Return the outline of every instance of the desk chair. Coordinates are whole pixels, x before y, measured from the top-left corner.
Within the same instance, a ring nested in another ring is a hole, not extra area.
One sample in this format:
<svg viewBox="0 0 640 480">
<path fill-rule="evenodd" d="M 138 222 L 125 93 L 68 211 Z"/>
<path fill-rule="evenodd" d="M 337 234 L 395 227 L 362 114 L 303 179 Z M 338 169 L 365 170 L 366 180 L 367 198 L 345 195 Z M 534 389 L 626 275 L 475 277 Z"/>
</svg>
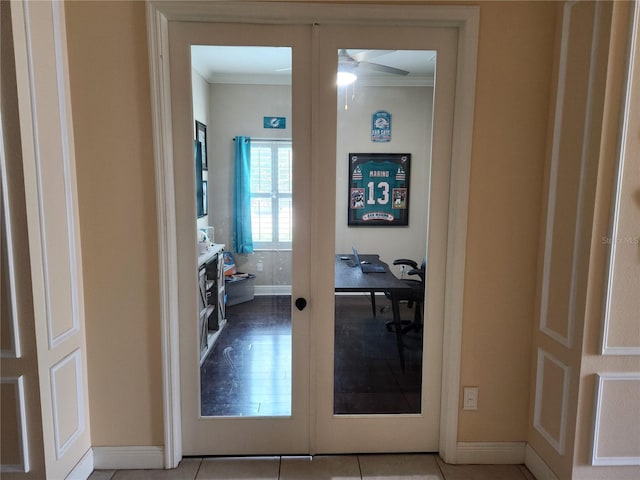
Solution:
<svg viewBox="0 0 640 480">
<path fill-rule="evenodd" d="M 392 262 L 395 265 L 403 265 L 411 268 L 405 273 L 409 276 L 417 276 L 417 278 L 405 278 L 401 279 L 412 289 L 406 293 L 400 294 L 399 301 L 406 301 L 410 309 L 415 303 L 414 317 L 414 321 L 406 320 L 402 320 L 402 334 L 412 330 L 419 331 L 422 327 L 422 313 L 425 297 L 426 258 L 423 258 L 420 268 L 415 261 L 408 259 L 398 259 Z M 393 320 L 385 323 L 389 332 L 394 324 Z M 384 294 L 388 297 L 390 295 Z"/>
</svg>

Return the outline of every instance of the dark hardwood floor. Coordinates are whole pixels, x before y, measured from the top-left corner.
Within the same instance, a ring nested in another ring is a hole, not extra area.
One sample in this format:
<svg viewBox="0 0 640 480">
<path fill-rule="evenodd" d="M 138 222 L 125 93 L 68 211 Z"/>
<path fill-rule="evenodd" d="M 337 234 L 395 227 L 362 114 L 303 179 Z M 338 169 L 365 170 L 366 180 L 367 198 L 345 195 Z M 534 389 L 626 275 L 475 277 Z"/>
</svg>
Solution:
<svg viewBox="0 0 640 480">
<path fill-rule="evenodd" d="M 334 414 L 345 414 L 420 413 L 421 400 L 422 358 L 422 332 L 408 332 L 403 336 L 405 363 L 405 371 L 401 369 L 395 332 L 387 329 L 384 322 L 391 320 L 390 302 L 383 297 L 378 296 L 376 302 L 378 309 L 376 317 L 373 317 L 369 295 L 358 296 L 336 296 L 334 386 Z M 402 318 L 411 319 L 413 314 L 404 304 L 401 308 Z"/>
<path fill-rule="evenodd" d="M 201 415 L 206 416 L 278 416 L 291 414 L 291 305 L 289 296 L 257 296 L 254 300 L 229 307 L 226 309 L 227 324 L 201 368 Z"/>
<path fill-rule="evenodd" d="M 258 296 L 252 301 L 227 307 L 227 324 L 201 368 L 202 416 L 286 416 L 291 414 L 291 305 L 289 296 Z M 387 329 L 384 324 L 391 316 L 387 300 L 382 297 L 377 301 L 379 313 L 373 318 L 369 297 L 365 295 L 343 296 L 336 296 L 334 412 L 338 414 L 420 413 L 422 366 L 422 332 L 410 332 L 404 335 L 406 369 L 401 371 L 394 332 Z M 412 318 L 413 313 L 404 305 L 401 310 L 403 318 Z"/>
</svg>

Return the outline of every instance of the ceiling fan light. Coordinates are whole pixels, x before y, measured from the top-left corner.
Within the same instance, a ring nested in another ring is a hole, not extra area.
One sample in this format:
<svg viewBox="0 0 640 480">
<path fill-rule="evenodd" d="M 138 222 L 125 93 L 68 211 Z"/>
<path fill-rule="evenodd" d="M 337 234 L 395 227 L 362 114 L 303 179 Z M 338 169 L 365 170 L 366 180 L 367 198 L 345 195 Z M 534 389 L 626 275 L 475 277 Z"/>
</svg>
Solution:
<svg viewBox="0 0 640 480">
<path fill-rule="evenodd" d="M 357 76 L 353 72 L 347 71 L 338 71 L 337 76 L 337 85 L 340 86 L 345 86 L 350 84 L 356 81 L 357 80 Z"/>
</svg>

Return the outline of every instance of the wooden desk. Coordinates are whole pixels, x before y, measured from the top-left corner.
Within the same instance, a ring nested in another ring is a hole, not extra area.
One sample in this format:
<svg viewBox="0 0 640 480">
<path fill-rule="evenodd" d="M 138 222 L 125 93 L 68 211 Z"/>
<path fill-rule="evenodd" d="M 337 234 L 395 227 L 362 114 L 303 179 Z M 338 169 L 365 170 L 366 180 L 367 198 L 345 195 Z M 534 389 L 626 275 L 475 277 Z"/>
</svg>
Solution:
<svg viewBox="0 0 640 480">
<path fill-rule="evenodd" d="M 335 256 L 335 292 L 370 292 L 375 315 L 375 293 L 379 292 L 388 293 L 391 299 L 394 326 L 396 335 L 397 345 L 402 370 L 404 371 L 405 365 L 403 349 L 402 330 L 399 308 L 399 293 L 412 290 L 407 284 L 400 280 L 389 270 L 388 265 L 380 260 L 378 255 L 359 255 L 361 261 L 366 261 L 373 264 L 377 263 L 383 265 L 386 271 L 382 273 L 363 273 L 358 265 L 354 266 L 349 266 L 353 261 L 353 255 L 341 254 Z M 346 256 L 350 260 L 343 260 Z"/>
</svg>

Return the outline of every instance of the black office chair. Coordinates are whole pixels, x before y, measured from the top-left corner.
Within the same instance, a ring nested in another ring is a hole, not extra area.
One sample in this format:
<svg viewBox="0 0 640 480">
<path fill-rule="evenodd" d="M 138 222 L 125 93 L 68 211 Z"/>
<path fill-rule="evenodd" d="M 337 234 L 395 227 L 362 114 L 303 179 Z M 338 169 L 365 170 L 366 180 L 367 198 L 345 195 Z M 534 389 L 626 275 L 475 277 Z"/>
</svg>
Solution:
<svg viewBox="0 0 640 480">
<path fill-rule="evenodd" d="M 413 321 L 409 320 L 402 320 L 402 334 L 412 330 L 418 331 L 423 327 L 422 314 L 425 298 L 426 256 L 419 267 L 415 261 L 408 259 L 398 259 L 392 262 L 395 265 L 403 265 L 411 268 L 405 272 L 408 276 L 417 276 L 417 278 L 403 278 L 402 281 L 412 288 L 408 292 L 399 294 L 398 301 L 407 301 L 407 307 L 412 308 L 415 303 L 414 317 Z M 391 331 L 394 324 L 393 320 L 386 322 L 388 331 Z M 386 294 L 388 298 L 391 296 Z"/>
</svg>

